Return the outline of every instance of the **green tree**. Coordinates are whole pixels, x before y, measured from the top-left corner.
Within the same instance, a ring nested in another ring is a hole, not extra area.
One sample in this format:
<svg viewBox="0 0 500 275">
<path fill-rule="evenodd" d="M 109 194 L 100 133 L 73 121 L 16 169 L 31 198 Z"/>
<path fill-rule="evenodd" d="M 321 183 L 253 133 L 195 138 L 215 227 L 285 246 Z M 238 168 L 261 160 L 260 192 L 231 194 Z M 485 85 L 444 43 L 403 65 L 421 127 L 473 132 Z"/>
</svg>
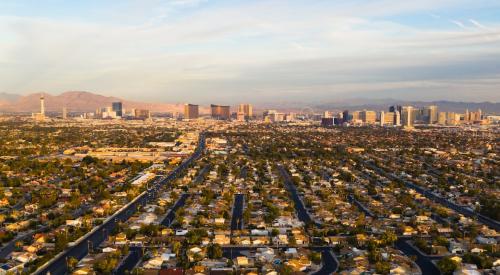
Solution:
<svg viewBox="0 0 500 275">
<path fill-rule="evenodd" d="M 456 262 L 454 261 L 449 257 L 445 257 L 438 261 L 437 266 L 442 273 L 446 275 L 451 274 L 456 270 L 458 266 Z"/>
</svg>

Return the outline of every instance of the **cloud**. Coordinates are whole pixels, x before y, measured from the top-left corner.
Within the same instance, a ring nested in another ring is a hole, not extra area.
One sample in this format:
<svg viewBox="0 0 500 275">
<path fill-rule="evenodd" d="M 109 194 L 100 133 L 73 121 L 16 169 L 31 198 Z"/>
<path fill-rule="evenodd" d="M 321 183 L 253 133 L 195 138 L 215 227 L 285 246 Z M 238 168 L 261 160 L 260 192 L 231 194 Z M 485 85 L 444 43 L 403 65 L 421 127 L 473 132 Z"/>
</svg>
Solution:
<svg viewBox="0 0 500 275">
<path fill-rule="evenodd" d="M 473 19 L 469 19 L 469 23 L 470 22 L 475 26 L 478 28 L 489 31 L 493 30 L 483 25 L 477 21 Z"/>
<path fill-rule="evenodd" d="M 454 20 L 450 20 L 450 22 L 461 28 L 465 30 L 467 30 L 467 28 L 464 23 L 460 22 L 462 21 Z"/>
<path fill-rule="evenodd" d="M 450 79 L 465 81 L 486 78 L 499 71 L 490 56 L 500 56 L 500 32 L 471 22 L 477 28 L 469 28 L 461 20 L 452 23 L 467 31 L 445 28 L 424 28 L 400 23 L 389 16 L 409 13 L 438 14 L 440 8 L 452 6 L 457 1 L 392 1 L 384 0 L 370 1 L 363 5 L 350 2 L 307 2 L 255 1 L 207 5 L 202 1 L 164 1 L 158 6 L 153 2 L 139 1 L 140 10 L 133 5 L 128 6 L 129 12 L 135 20 L 123 22 L 112 15 L 104 20 L 74 20 L 70 18 L 7 16 L 0 16 L 0 90 L 23 93 L 39 90 L 58 92 L 66 90 L 80 90 L 103 91 L 110 95 L 123 96 L 141 100 L 146 99 L 170 101 L 203 100 L 255 100 L 285 96 L 287 91 L 296 91 L 293 96 L 326 98 L 341 93 L 344 89 L 354 93 L 401 89 L 430 91 L 438 87 L 424 83 L 439 83 L 439 89 L 445 89 L 445 84 L 454 89 L 457 85 L 447 84 Z M 484 92 L 476 93 L 485 99 L 495 96 L 493 84 L 483 83 Z M 465 92 L 449 94 L 451 96 L 465 96 Z M 119 13 L 127 14 L 126 8 Z"/>
</svg>

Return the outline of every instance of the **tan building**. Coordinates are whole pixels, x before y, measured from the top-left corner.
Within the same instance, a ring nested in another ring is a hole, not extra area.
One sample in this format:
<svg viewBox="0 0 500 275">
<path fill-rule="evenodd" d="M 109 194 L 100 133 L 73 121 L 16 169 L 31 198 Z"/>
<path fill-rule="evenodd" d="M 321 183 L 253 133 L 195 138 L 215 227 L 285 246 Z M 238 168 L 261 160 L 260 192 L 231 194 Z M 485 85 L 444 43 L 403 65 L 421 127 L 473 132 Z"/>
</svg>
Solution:
<svg viewBox="0 0 500 275">
<path fill-rule="evenodd" d="M 253 116 L 253 108 L 251 104 L 240 104 L 238 109 L 238 113 L 242 113 L 245 117 L 245 118 L 249 118 Z"/>
<path fill-rule="evenodd" d="M 395 117 L 395 113 L 393 112 L 384 112 L 384 113 L 383 117 L 381 114 L 381 124 L 384 125 L 394 125 Z"/>
<path fill-rule="evenodd" d="M 370 124 L 374 124 L 376 121 L 376 113 L 375 111 L 371 111 L 365 110 L 361 112 L 360 113 L 360 119 L 364 122 L 362 123 Z"/>
<path fill-rule="evenodd" d="M 402 121 L 403 126 L 407 128 L 412 128 L 414 124 L 415 117 L 414 112 L 414 108 L 411 106 L 404 106 L 402 109 L 401 119 Z"/>
<path fill-rule="evenodd" d="M 224 106 L 211 104 L 211 114 L 212 118 L 217 119 L 228 120 L 230 117 L 230 106 Z"/>
<path fill-rule="evenodd" d="M 198 105 L 190 104 L 185 104 L 184 107 L 184 118 L 187 119 L 197 119 L 199 116 L 199 107 Z"/>
</svg>

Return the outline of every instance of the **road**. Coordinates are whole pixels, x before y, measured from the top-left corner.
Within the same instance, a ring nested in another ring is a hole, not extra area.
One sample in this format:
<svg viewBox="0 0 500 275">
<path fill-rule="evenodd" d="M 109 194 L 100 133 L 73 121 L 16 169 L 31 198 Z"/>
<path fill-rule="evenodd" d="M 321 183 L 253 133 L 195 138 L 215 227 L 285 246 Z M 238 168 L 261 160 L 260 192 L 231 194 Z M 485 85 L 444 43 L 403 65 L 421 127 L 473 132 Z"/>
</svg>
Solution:
<svg viewBox="0 0 500 275">
<path fill-rule="evenodd" d="M 235 194 L 231 224 L 231 231 L 236 230 L 241 230 L 243 226 L 243 213 L 244 195 L 242 194 Z"/>
<path fill-rule="evenodd" d="M 125 271 L 132 271 L 142 257 L 142 249 L 139 247 L 130 247 L 129 253 L 121 262 L 118 266 L 113 273 L 116 274 L 125 274 Z"/>
<path fill-rule="evenodd" d="M 322 255 L 322 266 L 320 270 L 314 273 L 316 275 L 331 274 L 337 271 L 339 267 L 339 263 L 334 254 L 333 253 L 332 249 L 328 248 L 323 248 L 319 249 L 315 249 L 313 250 L 320 251 L 321 251 Z"/>
<path fill-rule="evenodd" d="M 310 223 L 312 220 L 309 214 L 305 208 L 303 203 L 298 194 L 298 192 L 294 184 L 288 171 L 281 165 L 279 165 L 278 168 L 284 180 L 284 183 L 286 188 L 289 192 L 291 194 L 291 198 L 293 199 L 295 207 L 299 220 L 305 223 L 306 224 Z"/>
<path fill-rule="evenodd" d="M 402 251 L 405 255 L 410 256 L 414 255 L 417 256 L 417 260 L 414 262 L 418 265 L 422 272 L 422 274 L 436 274 L 436 275 L 440 274 L 440 273 L 439 269 L 430 261 L 434 258 L 424 256 L 424 255 L 407 243 L 408 238 L 398 238 L 398 239 L 395 244 L 396 248 L 397 248 Z M 438 259 L 437 256 L 436 259 Z"/>
<path fill-rule="evenodd" d="M 161 223 L 161 225 L 163 225 L 169 227 L 173 222 L 175 218 L 176 212 L 180 207 L 184 206 L 186 201 L 189 196 L 189 194 L 185 193 L 181 195 L 181 196 L 173 206 L 165 217 Z"/>
<path fill-rule="evenodd" d="M 357 200 L 355 199 L 353 195 L 349 195 L 348 198 L 349 202 L 354 203 L 358 208 L 359 209 L 364 212 L 367 216 L 374 218 L 376 218 L 376 216 L 363 204 Z"/>
<path fill-rule="evenodd" d="M 149 202 L 156 200 L 161 186 L 166 184 L 175 179 L 195 160 L 201 156 L 205 148 L 205 133 L 200 133 L 198 145 L 193 154 L 172 171 L 165 177 L 151 183 L 149 189 L 141 194 L 124 207 L 107 219 L 100 225 L 94 228 L 89 232 L 78 240 L 75 245 L 71 246 L 37 269 L 33 274 L 65 274 L 67 270 L 66 260 L 71 256 L 80 260 L 88 254 L 89 250 L 97 247 L 106 239 L 108 235 L 115 227 L 118 223 L 128 220 L 140 207 L 145 205 Z"/>
</svg>

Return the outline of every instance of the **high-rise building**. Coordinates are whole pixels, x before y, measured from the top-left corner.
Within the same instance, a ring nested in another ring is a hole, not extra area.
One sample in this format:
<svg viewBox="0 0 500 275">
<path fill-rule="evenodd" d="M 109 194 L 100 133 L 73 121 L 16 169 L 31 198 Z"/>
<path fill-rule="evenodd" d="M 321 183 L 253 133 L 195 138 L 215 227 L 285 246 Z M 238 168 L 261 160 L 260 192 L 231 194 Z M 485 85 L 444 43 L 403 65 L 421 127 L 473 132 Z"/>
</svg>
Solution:
<svg viewBox="0 0 500 275">
<path fill-rule="evenodd" d="M 414 108 L 411 106 L 404 106 L 402 109 L 401 119 L 405 128 L 412 128 L 414 124 L 415 116 Z"/>
<path fill-rule="evenodd" d="M 348 110 L 344 110 L 342 113 L 342 117 L 344 122 L 346 122 L 350 121 L 349 112 Z"/>
<path fill-rule="evenodd" d="M 230 119 L 230 106 L 225 106 L 211 104 L 211 117 L 215 119 L 226 120 Z"/>
<path fill-rule="evenodd" d="M 438 106 L 434 105 L 431 105 L 424 109 L 424 117 L 425 117 L 424 121 L 429 124 L 434 124 L 438 122 Z"/>
<path fill-rule="evenodd" d="M 384 111 L 381 111 L 380 114 L 380 126 L 384 126 L 385 124 L 385 115 Z"/>
<path fill-rule="evenodd" d="M 394 125 L 396 112 L 384 112 L 383 120 L 381 115 L 381 124 L 382 122 L 383 121 L 383 125 Z"/>
<path fill-rule="evenodd" d="M 475 112 L 469 112 L 469 111 L 467 108 L 466 111 L 464 118 L 464 121 L 467 122 L 477 122 L 482 120 L 482 113 L 481 109 L 479 109 Z"/>
<path fill-rule="evenodd" d="M 438 124 L 442 125 L 446 125 L 447 121 L 447 113 L 445 112 L 439 112 L 438 115 Z"/>
<path fill-rule="evenodd" d="M 449 125 L 454 125 L 458 124 L 459 120 L 459 117 L 457 120 L 457 114 L 454 112 L 447 112 L 446 115 L 446 124 Z"/>
<path fill-rule="evenodd" d="M 394 117 L 393 125 L 400 126 L 401 124 L 401 112 L 396 110 L 394 114 L 395 114 Z"/>
<path fill-rule="evenodd" d="M 115 114 L 116 117 L 122 117 L 123 115 L 123 109 L 122 102 L 113 102 L 112 105 L 112 110 Z"/>
<path fill-rule="evenodd" d="M 326 127 L 330 127 L 334 125 L 334 118 L 332 117 L 325 117 L 321 119 L 321 126 Z"/>
<path fill-rule="evenodd" d="M 184 107 L 184 118 L 187 119 L 197 119 L 199 116 L 199 107 L 198 105 L 190 104 L 185 104 Z"/>
<path fill-rule="evenodd" d="M 328 111 L 324 111 L 323 119 L 324 118 L 331 118 L 332 116 L 332 114 Z"/>
<path fill-rule="evenodd" d="M 360 119 L 364 122 L 362 123 L 370 124 L 374 124 L 376 121 L 376 113 L 375 111 L 371 111 L 365 110 L 361 112 L 360 113 Z"/>
<path fill-rule="evenodd" d="M 253 108 L 251 104 L 240 104 L 238 108 L 238 113 L 240 113 L 244 115 L 245 119 L 250 119 L 253 115 Z"/>
<path fill-rule="evenodd" d="M 62 109 L 62 119 L 67 119 L 67 109 L 68 108 L 64 107 Z"/>
<path fill-rule="evenodd" d="M 401 114 L 402 110 L 402 106 L 398 105 L 394 105 L 389 107 L 389 112 L 394 112 L 399 111 Z"/>
</svg>

